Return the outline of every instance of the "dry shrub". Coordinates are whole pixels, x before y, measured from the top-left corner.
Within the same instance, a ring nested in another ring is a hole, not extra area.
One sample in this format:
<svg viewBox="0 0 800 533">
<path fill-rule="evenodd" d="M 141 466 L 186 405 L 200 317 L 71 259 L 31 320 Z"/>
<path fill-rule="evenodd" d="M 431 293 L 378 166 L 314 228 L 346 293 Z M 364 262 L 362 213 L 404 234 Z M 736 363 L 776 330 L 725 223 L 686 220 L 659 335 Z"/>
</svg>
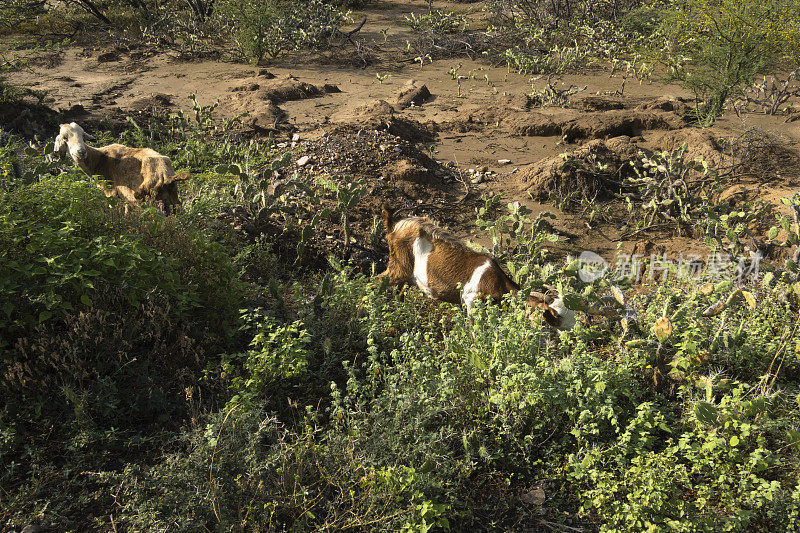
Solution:
<svg viewBox="0 0 800 533">
<path fill-rule="evenodd" d="M 765 179 L 777 177 L 784 175 L 794 176 L 800 173 L 800 157 L 782 139 L 754 127 L 748 129 L 741 135 L 730 142 L 730 153 L 733 159 L 733 169 L 736 174 L 743 176 L 749 176 L 758 179 Z"/>
<path fill-rule="evenodd" d="M 118 414 L 120 421 L 132 413 L 154 412 L 165 407 L 152 400 L 159 397 L 180 395 L 190 382 L 196 381 L 195 374 L 203 359 L 203 331 L 194 331 L 186 324 L 175 321 L 169 301 L 163 294 L 154 293 L 135 310 L 130 308 L 124 288 L 105 286 L 97 291 L 94 307 L 86 311 L 70 313 L 61 321 L 44 323 L 6 349 L 1 357 L 7 362 L 0 383 L 9 400 L 24 402 L 34 398 L 60 398 L 65 388 L 75 391 L 90 391 L 91 398 L 104 397 L 111 393 L 123 402 Z M 48 402 L 48 410 L 63 409 L 63 401 Z M 109 386 L 107 380 L 113 380 L 113 386 L 105 392 L 99 389 Z M 104 407 L 91 402 L 91 408 Z"/>
</svg>

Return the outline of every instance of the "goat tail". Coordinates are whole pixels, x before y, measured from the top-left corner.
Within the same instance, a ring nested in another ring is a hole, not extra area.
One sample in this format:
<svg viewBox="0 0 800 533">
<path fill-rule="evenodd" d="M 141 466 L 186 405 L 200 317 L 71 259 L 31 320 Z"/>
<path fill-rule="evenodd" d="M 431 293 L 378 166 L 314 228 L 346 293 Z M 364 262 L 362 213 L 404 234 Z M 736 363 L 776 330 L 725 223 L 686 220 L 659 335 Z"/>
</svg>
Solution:
<svg viewBox="0 0 800 533">
<path fill-rule="evenodd" d="M 382 207 L 382 219 L 384 224 L 385 230 L 387 234 L 392 232 L 395 221 L 394 219 L 395 211 L 388 203 L 384 203 Z"/>
</svg>

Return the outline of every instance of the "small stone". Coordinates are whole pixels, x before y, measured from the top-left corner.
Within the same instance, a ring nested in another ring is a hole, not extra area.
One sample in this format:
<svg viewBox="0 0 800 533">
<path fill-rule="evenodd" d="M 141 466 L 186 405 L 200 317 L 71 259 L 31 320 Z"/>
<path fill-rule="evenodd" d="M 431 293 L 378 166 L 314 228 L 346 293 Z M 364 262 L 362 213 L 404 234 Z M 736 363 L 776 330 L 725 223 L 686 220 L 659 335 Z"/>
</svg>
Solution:
<svg viewBox="0 0 800 533">
<path fill-rule="evenodd" d="M 298 142 L 300 139 L 300 137 L 298 133 L 294 133 L 292 137 L 292 142 Z"/>
<path fill-rule="evenodd" d="M 473 174 L 475 173 L 475 169 L 474 168 L 470 168 L 469 170 L 468 168 L 468 172 L 469 174 Z"/>
<path fill-rule="evenodd" d="M 306 165 L 310 160 L 310 156 L 306 155 L 297 160 L 297 163 L 296 163 L 298 167 L 302 167 Z"/>
<path fill-rule="evenodd" d="M 382 144 L 380 144 L 379 149 L 383 152 L 385 152 L 387 148 L 386 145 Z"/>
<path fill-rule="evenodd" d="M 511 159 L 500 159 L 496 161 L 499 163 L 497 164 L 506 165 L 511 163 Z"/>
<path fill-rule="evenodd" d="M 483 182 L 484 180 L 484 176 L 480 174 L 479 173 L 476 177 L 471 180 L 471 183 L 474 184 L 479 184 Z"/>
<path fill-rule="evenodd" d="M 478 169 L 478 172 L 483 173 L 485 173 L 489 171 L 488 166 L 483 166 Z"/>
</svg>

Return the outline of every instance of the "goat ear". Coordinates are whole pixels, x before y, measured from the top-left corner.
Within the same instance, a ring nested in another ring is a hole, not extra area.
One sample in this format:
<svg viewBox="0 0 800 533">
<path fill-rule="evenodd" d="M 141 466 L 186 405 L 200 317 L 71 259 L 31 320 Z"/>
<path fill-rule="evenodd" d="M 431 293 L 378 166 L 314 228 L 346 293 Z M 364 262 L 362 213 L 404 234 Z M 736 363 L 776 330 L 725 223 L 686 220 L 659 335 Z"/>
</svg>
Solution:
<svg viewBox="0 0 800 533">
<path fill-rule="evenodd" d="M 391 233 L 394 223 L 393 219 L 394 215 L 394 209 L 387 204 L 383 204 L 382 209 L 382 216 L 385 229 L 386 233 Z"/>
<path fill-rule="evenodd" d="M 540 304 L 546 304 L 548 307 L 554 300 L 552 296 L 536 291 L 531 291 L 529 297 L 529 305 L 536 306 Z"/>
<path fill-rule="evenodd" d="M 86 132 L 84 132 L 84 140 L 92 141 L 93 142 L 98 140 L 92 135 Z"/>
</svg>

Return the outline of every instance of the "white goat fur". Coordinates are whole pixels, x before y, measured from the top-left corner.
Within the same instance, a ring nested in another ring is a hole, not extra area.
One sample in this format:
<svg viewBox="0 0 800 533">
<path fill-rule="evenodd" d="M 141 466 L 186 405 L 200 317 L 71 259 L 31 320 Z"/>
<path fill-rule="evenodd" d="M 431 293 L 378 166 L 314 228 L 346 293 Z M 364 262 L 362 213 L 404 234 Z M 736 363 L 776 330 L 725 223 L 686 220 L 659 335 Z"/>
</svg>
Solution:
<svg viewBox="0 0 800 533">
<path fill-rule="evenodd" d="M 148 148 L 132 148 L 117 143 L 98 148 L 86 145 L 85 140 L 93 141 L 97 139 L 85 132 L 81 126 L 73 122 L 69 124 L 61 124 L 59 133 L 55 140 L 54 151 L 63 155 L 68 152 L 73 161 L 88 175 L 98 175 L 109 181 L 112 189 L 104 189 L 106 196 L 120 196 L 133 205 L 148 196 L 160 203 L 165 212 L 170 212 L 174 206 L 179 205 L 177 190 L 177 182 L 189 178 L 187 173 L 175 174 L 170 158 Z"/>
</svg>

